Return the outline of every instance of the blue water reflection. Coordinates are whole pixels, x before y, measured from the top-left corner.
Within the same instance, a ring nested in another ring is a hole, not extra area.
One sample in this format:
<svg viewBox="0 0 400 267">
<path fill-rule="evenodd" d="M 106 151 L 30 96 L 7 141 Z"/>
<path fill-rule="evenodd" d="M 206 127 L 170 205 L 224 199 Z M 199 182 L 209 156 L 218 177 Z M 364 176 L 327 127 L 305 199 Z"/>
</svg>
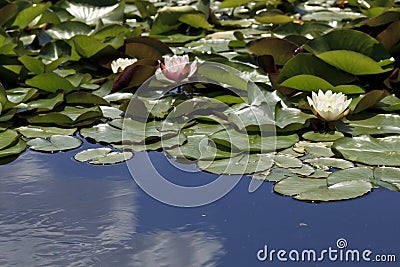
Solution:
<svg viewBox="0 0 400 267">
<path fill-rule="evenodd" d="M 367 266 L 367 263 L 342 263 L 326 261 L 322 263 L 281 263 L 276 260 L 263 262 L 257 261 L 256 252 L 267 244 L 270 249 L 309 249 L 322 250 L 330 246 L 335 247 L 337 238 L 346 238 L 349 249 L 369 249 L 375 252 L 396 254 L 400 261 L 400 217 L 397 212 L 400 205 L 398 193 L 380 189 L 360 199 L 333 203 L 313 204 L 300 202 L 272 193 L 272 184 L 266 183 L 254 193 L 248 193 L 249 178 L 245 178 L 227 195 L 215 203 L 203 207 L 186 209 L 168 206 L 158 202 L 145 194 L 134 183 L 125 164 L 106 166 L 93 166 L 76 162 L 71 159 L 76 152 L 61 153 L 50 155 L 28 151 L 11 164 L 0 166 L 0 266 L 173 266 L 177 267 L 194 266 Z M 216 176 L 204 173 L 181 177 L 175 173 L 174 180 L 185 179 L 185 183 L 191 179 L 197 184 L 211 180 Z M 163 154 L 154 152 L 151 156 L 173 177 L 174 169 L 164 158 Z M 398 266 L 394 263 L 382 263 L 375 266 Z"/>
</svg>

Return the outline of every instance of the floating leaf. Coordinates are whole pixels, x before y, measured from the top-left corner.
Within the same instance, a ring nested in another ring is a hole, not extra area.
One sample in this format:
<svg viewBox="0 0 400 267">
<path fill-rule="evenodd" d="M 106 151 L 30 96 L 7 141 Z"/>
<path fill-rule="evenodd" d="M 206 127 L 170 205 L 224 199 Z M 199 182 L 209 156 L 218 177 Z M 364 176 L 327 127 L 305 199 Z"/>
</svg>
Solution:
<svg viewBox="0 0 400 267">
<path fill-rule="evenodd" d="M 74 133 L 77 129 L 75 128 L 67 128 L 69 129 L 55 127 L 35 126 L 22 126 L 16 129 L 16 130 L 27 138 L 48 138 L 54 135 L 73 135 Z"/>
<path fill-rule="evenodd" d="M 283 195 L 293 196 L 298 195 L 304 192 L 317 189 L 321 187 L 326 187 L 326 179 L 301 178 L 301 177 L 296 176 L 292 176 L 278 182 L 278 183 L 274 185 L 274 191 Z"/>
<path fill-rule="evenodd" d="M 292 77 L 300 75 L 310 75 L 318 77 L 324 80 L 332 85 L 331 87 L 350 83 L 356 80 L 355 76 L 342 71 L 326 63 L 314 55 L 310 54 L 298 54 L 292 58 L 285 64 L 280 72 L 279 76 L 278 83 L 281 83 L 286 80 Z"/>
<path fill-rule="evenodd" d="M 339 131 L 349 133 L 355 136 L 370 134 L 370 135 L 377 134 L 388 134 L 390 133 L 395 134 L 400 133 L 400 127 L 398 126 L 400 122 L 400 116 L 395 114 L 370 114 L 365 114 L 361 115 L 349 116 L 345 121 L 336 123 L 336 126 Z"/>
<path fill-rule="evenodd" d="M 26 84 L 40 89 L 45 91 L 54 93 L 58 90 L 62 90 L 71 91 L 76 88 L 68 81 L 68 80 L 54 73 L 45 73 L 34 76 L 33 78 L 32 78 L 25 81 Z"/>
<path fill-rule="evenodd" d="M 85 108 L 66 106 L 64 110 L 59 112 L 52 112 L 38 115 L 28 119 L 29 122 L 37 124 L 55 124 L 63 126 L 68 126 L 70 127 L 76 125 L 85 125 L 90 124 L 99 119 L 102 115 L 101 109 L 97 106 L 89 108 Z"/>
<path fill-rule="evenodd" d="M 305 46 L 306 49 L 318 55 L 327 51 L 340 50 L 338 51 L 346 50 L 359 53 L 371 58 L 377 61 L 385 59 L 390 58 L 390 56 L 386 50 L 382 47 L 376 39 L 365 33 L 359 31 L 348 29 L 340 29 L 329 32 L 325 35 L 310 41 Z M 361 63 L 354 59 L 354 62 L 358 65 L 362 65 Z M 346 56 L 352 55 L 351 53 Z"/>
<path fill-rule="evenodd" d="M 251 0 L 224 0 L 219 6 L 219 8 L 232 8 L 236 7 L 241 6 L 243 5 L 251 2 Z"/>
<path fill-rule="evenodd" d="M 83 104 L 102 105 L 109 105 L 109 103 L 101 97 L 98 96 L 88 92 L 81 91 L 79 92 L 75 92 L 68 95 L 67 95 L 65 99 L 67 104 Z"/>
<path fill-rule="evenodd" d="M 92 28 L 88 25 L 82 22 L 76 21 L 66 21 L 56 25 L 50 29 L 46 31 L 49 35 L 56 39 L 65 39 L 67 40 L 73 38 L 74 36 L 81 35 L 88 35 L 92 32 Z"/>
<path fill-rule="evenodd" d="M 334 141 L 340 138 L 344 137 L 343 133 L 336 131 L 325 133 L 327 132 L 318 132 L 310 131 L 305 133 L 301 136 L 305 139 L 311 141 L 319 142 L 323 142 Z"/>
<path fill-rule="evenodd" d="M 19 136 L 17 132 L 13 130 L 6 130 L 0 132 L 0 150 L 5 148 L 14 143 L 16 139 L 17 140 Z"/>
<path fill-rule="evenodd" d="M 346 160 L 335 158 L 325 158 L 321 157 L 319 158 L 311 159 L 307 159 L 304 161 L 319 169 L 327 170 L 331 168 L 346 169 L 354 167 L 354 164 L 351 162 Z"/>
<path fill-rule="evenodd" d="M 380 181 L 384 181 L 382 182 L 388 183 L 395 186 L 395 190 L 400 191 L 400 170 L 399 168 L 385 167 L 374 168 L 374 176 L 375 180 Z"/>
<path fill-rule="evenodd" d="M 247 49 L 258 56 L 265 55 L 272 55 L 277 65 L 284 65 L 293 55 L 295 51 L 298 47 L 297 45 L 289 41 L 277 38 L 266 37 L 249 44 Z"/>
<path fill-rule="evenodd" d="M 353 113 L 358 113 L 367 109 L 373 106 L 387 95 L 387 92 L 384 90 L 372 90 L 363 96 L 357 104 L 355 108 L 354 109 Z"/>
<path fill-rule="evenodd" d="M 82 162 L 87 162 L 90 164 L 98 165 L 113 164 L 123 162 L 132 158 L 133 157 L 133 153 L 129 152 L 120 152 L 112 151 L 112 149 L 108 148 L 97 148 L 93 149 L 89 149 L 82 151 L 78 153 L 74 156 L 75 160 Z"/>
<path fill-rule="evenodd" d="M 104 106 L 100 106 L 100 108 L 102 112 L 104 117 L 107 118 L 113 119 L 120 118 L 123 113 L 120 109 L 114 107 Z"/>
<path fill-rule="evenodd" d="M 330 174 L 327 180 L 328 184 L 331 185 L 342 182 L 349 181 L 360 180 L 364 181 L 369 182 L 373 179 L 373 171 L 371 168 L 365 167 L 357 167 L 353 168 L 350 168 L 336 171 Z"/>
<path fill-rule="evenodd" d="M 308 191 L 303 192 L 293 198 L 300 200 L 319 201 L 330 201 L 352 199 L 364 195 L 370 192 L 372 188 L 372 183 L 360 180 L 355 180 L 353 181 L 348 181 L 339 183 L 325 187 L 316 188 Z M 323 180 L 321 179 L 314 179 L 317 180 Z"/>
<path fill-rule="evenodd" d="M 270 168 L 273 164 L 273 154 L 243 154 L 238 156 L 225 159 L 218 160 L 212 161 L 206 161 L 202 160 L 197 163 L 200 169 L 213 173 L 220 174 L 243 174 L 264 171 Z"/>
<path fill-rule="evenodd" d="M 19 12 L 17 16 L 12 25 L 12 26 L 16 26 L 22 29 L 29 25 L 34 19 L 40 15 L 51 6 L 51 2 L 46 2 L 48 3 L 40 4 L 36 4 L 32 6 L 26 8 Z"/>
<path fill-rule="evenodd" d="M 276 155 L 274 158 L 275 163 L 278 167 L 285 168 L 299 168 L 303 166 L 302 161 L 297 158 L 291 156 L 285 155 Z"/>
<path fill-rule="evenodd" d="M 114 143 L 118 143 L 122 142 L 122 130 L 111 126 L 110 125 L 105 123 L 106 124 L 99 124 L 90 128 L 84 128 L 80 130 L 80 134 L 84 137 L 93 139 L 98 142 Z"/>
<path fill-rule="evenodd" d="M 315 92 L 319 90 L 325 91 L 330 90 L 333 92 L 348 94 L 357 94 L 366 92 L 362 88 L 356 85 L 342 85 L 334 86 L 325 80 L 316 76 L 303 74 L 301 75 L 293 76 L 282 82 L 280 85 L 291 88 L 304 91 L 313 91 Z"/>
<path fill-rule="evenodd" d="M 333 148 L 342 154 L 345 159 L 362 163 L 369 165 L 396 166 L 400 166 L 400 136 L 392 136 L 381 138 L 373 138 L 369 136 L 362 136 L 358 137 L 354 137 L 352 138 L 346 137 L 336 140 L 333 145 Z"/>
<path fill-rule="evenodd" d="M 61 104 L 64 100 L 64 96 L 61 92 L 60 94 L 58 94 L 53 97 L 44 99 L 40 99 L 32 101 L 28 103 L 27 104 L 27 108 L 30 110 L 34 109 L 49 110 L 53 110 L 57 105 Z"/>
<path fill-rule="evenodd" d="M 377 74 L 386 72 L 392 69 L 382 69 L 379 63 L 368 57 L 364 55 L 353 51 L 341 50 L 332 50 L 334 51 L 329 51 L 318 54 L 317 56 L 324 61 L 329 64 L 337 68 L 352 74 L 358 75 Z"/>
<path fill-rule="evenodd" d="M 26 147 L 26 143 L 22 140 L 18 140 L 15 145 L 13 144 L 1 150 L 0 151 L 0 158 L 19 154 L 24 151 Z"/>
<path fill-rule="evenodd" d="M 82 142 L 81 140 L 71 136 L 63 135 L 53 135 L 47 139 L 42 138 L 38 138 L 32 139 L 27 142 L 27 145 L 33 150 L 35 150 L 47 152 L 53 152 L 64 151 L 73 149 L 77 148 L 81 146 Z"/>
</svg>

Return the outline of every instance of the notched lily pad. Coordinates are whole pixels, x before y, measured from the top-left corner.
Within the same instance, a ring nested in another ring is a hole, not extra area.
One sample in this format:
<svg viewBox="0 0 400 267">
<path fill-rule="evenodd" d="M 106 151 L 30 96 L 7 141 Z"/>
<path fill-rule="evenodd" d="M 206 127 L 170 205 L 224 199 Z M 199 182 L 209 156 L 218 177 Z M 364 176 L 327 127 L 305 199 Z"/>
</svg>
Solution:
<svg viewBox="0 0 400 267">
<path fill-rule="evenodd" d="M 89 149 L 82 151 L 78 153 L 74 156 L 75 160 L 82 162 L 87 162 L 90 164 L 96 165 L 100 165 L 113 164 L 123 162 L 132 158 L 134 153 L 130 152 L 120 152 L 114 151 L 113 152 L 111 148 L 97 148 L 93 149 Z"/>
<path fill-rule="evenodd" d="M 46 152 L 56 152 L 69 150 L 77 148 L 81 146 L 83 142 L 79 139 L 71 136 L 63 135 L 54 135 L 49 138 L 46 139 L 42 138 L 38 138 L 32 139 L 27 142 L 27 145 L 33 150 L 41 151 Z"/>
<path fill-rule="evenodd" d="M 345 159 L 362 163 L 369 165 L 396 166 L 400 166 L 400 136 L 392 136 L 381 138 L 375 138 L 368 136 L 360 136 L 351 138 L 347 137 L 336 140 L 333 145 L 333 148 L 342 154 Z"/>
</svg>

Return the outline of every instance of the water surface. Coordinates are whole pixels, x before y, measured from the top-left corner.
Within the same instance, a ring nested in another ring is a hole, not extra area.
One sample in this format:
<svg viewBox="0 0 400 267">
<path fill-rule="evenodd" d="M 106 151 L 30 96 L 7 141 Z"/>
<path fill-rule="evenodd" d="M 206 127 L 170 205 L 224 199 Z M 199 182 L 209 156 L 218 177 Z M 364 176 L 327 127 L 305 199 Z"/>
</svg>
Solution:
<svg viewBox="0 0 400 267">
<path fill-rule="evenodd" d="M 362 250 L 367 249 L 380 254 L 396 254 L 400 261 L 400 217 L 398 213 L 400 205 L 398 193 L 378 188 L 373 194 L 350 201 L 316 204 L 299 202 L 272 192 L 272 183 L 265 183 L 254 193 L 248 193 L 249 178 L 245 177 L 229 194 L 214 203 L 199 208 L 177 208 L 160 203 L 147 195 L 136 185 L 124 163 L 107 166 L 96 166 L 75 162 L 72 158 L 76 151 L 53 154 L 45 154 L 28 151 L 12 163 L 0 166 L 0 266 L 183 266 L 369 266 L 397 266 L 397 263 L 334 262 L 282 263 L 277 260 L 260 262 L 255 254 L 266 245 L 271 249 L 300 250 L 309 249 L 322 250 L 331 247 L 336 248 L 336 239 L 345 238 L 349 248 Z M 203 172 L 183 175 L 169 164 L 162 153 L 153 152 L 152 157 L 174 181 L 196 185 L 211 181 L 217 176 Z"/>
</svg>

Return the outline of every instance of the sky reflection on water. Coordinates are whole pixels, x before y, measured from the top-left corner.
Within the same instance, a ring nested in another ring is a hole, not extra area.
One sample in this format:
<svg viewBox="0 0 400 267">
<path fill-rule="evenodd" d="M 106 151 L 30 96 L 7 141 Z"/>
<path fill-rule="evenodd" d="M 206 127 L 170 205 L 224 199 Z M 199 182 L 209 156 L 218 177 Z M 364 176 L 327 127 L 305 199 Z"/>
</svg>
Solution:
<svg viewBox="0 0 400 267">
<path fill-rule="evenodd" d="M 206 206 L 188 209 L 173 207 L 160 203 L 146 195 L 134 183 L 125 164 L 106 166 L 92 166 L 71 160 L 76 151 L 51 155 L 28 151 L 11 164 L 0 166 L 0 266 L 176 266 L 289 266 L 285 263 L 257 261 L 256 252 L 266 244 L 273 249 L 307 248 L 322 249 L 334 245 L 338 238 L 346 238 L 351 248 L 368 248 L 380 253 L 397 253 L 399 259 L 400 219 L 396 212 L 400 206 L 398 193 L 382 190 L 353 201 L 319 204 L 319 205 L 300 202 L 273 193 L 271 184 L 267 183 L 251 195 L 247 191 L 249 179 L 245 177 L 233 191 L 218 201 Z M 153 153 L 152 157 L 174 180 L 193 179 L 195 185 L 204 180 L 211 181 L 214 176 L 210 174 L 198 173 L 183 176 L 174 170 L 163 157 L 163 153 Z M 338 263 L 297 263 L 294 266 L 337 266 Z M 365 266 L 365 263 L 354 263 L 349 266 Z M 382 264 L 382 266 L 398 266 L 395 264 Z"/>
</svg>

